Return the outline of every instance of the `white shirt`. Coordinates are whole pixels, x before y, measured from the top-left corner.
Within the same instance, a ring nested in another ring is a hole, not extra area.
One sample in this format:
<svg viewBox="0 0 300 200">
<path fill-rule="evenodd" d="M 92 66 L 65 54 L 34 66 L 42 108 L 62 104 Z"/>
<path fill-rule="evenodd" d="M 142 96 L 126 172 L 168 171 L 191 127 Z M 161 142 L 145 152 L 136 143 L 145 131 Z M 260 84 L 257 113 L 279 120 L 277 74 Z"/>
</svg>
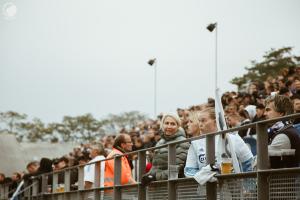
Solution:
<svg viewBox="0 0 300 200">
<path fill-rule="evenodd" d="M 291 145 L 290 140 L 286 134 L 282 133 L 283 134 L 279 134 L 275 136 L 272 142 L 268 147 L 269 151 L 272 150 L 278 150 L 287 149 L 291 149 Z"/>
<path fill-rule="evenodd" d="M 206 140 L 207 139 L 203 138 L 201 139 L 192 141 L 189 149 L 188 152 L 185 169 L 184 170 L 185 176 L 190 177 L 194 176 L 194 174 L 198 172 L 203 167 L 207 165 L 206 162 Z M 228 137 L 230 137 L 232 141 L 234 148 L 235 153 L 239 162 L 242 163 L 252 158 L 253 156 L 250 149 L 249 148 L 242 139 L 239 135 L 233 134 L 229 134 L 228 132 Z M 217 140 L 215 140 L 215 144 L 217 148 Z"/>
<path fill-rule="evenodd" d="M 95 176 L 95 164 L 90 164 L 92 165 L 86 165 L 84 168 L 84 181 L 88 181 L 89 182 L 94 183 L 94 182 Z M 105 161 L 101 162 L 100 183 L 100 187 L 104 187 L 104 177 L 105 165 Z M 88 162 L 91 163 L 98 161 L 104 160 L 106 158 L 102 155 L 98 156 L 95 157 L 95 158 Z M 94 184 L 93 183 L 93 188 L 94 186 Z"/>
</svg>

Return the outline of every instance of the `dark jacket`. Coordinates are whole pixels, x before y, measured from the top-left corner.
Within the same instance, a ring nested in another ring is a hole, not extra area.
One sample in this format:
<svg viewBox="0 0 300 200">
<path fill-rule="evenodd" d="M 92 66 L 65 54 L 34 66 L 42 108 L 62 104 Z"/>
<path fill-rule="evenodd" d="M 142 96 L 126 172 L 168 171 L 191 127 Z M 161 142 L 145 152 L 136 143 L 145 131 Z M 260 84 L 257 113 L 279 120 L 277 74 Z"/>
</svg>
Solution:
<svg viewBox="0 0 300 200">
<path fill-rule="evenodd" d="M 52 160 L 51 160 L 47 158 L 42 158 L 40 162 L 40 166 L 37 172 L 30 174 L 25 174 L 23 177 L 24 181 L 25 181 L 24 185 L 27 186 L 31 185 L 33 183 L 33 179 L 38 179 L 39 183 L 39 192 L 41 192 L 42 182 L 42 177 L 40 175 L 47 173 L 53 172 L 52 171 Z M 52 175 L 48 175 L 47 180 L 48 185 L 52 184 Z"/>
<path fill-rule="evenodd" d="M 164 180 L 168 179 L 168 147 L 162 147 L 164 148 L 156 149 L 154 152 L 153 162 L 152 163 L 153 165 L 151 169 L 150 174 L 151 174 L 155 175 L 156 180 Z M 179 174 L 180 177 L 180 172 L 183 172 L 184 166 L 186 159 L 187 154 L 189 147 L 190 144 L 187 142 L 183 143 L 181 143 L 176 145 L 176 164 L 178 168 Z M 156 147 L 165 144 L 186 139 L 184 131 L 180 128 L 174 135 L 170 136 L 166 136 L 163 134 L 161 139 L 160 139 L 156 145 Z"/>
<path fill-rule="evenodd" d="M 291 149 L 295 149 L 295 155 L 291 156 L 274 156 L 270 157 L 270 160 L 271 168 L 285 168 L 298 167 L 300 162 L 300 138 L 297 129 L 291 126 L 288 126 L 281 129 L 276 133 L 272 135 L 270 139 L 271 139 L 270 144 L 278 134 L 282 134 L 282 133 L 288 136 L 289 139 L 291 144 Z"/>
</svg>

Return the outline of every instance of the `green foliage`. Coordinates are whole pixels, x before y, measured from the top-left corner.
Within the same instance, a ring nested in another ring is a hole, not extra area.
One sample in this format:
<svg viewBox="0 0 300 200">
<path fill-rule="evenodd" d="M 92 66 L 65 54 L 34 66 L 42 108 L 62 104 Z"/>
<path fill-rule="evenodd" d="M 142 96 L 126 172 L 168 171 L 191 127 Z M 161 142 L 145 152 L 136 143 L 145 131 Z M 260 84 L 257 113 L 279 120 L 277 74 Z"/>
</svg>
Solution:
<svg viewBox="0 0 300 200">
<path fill-rule="evenodd" d="M 9 133 L 16 135 L 17 139 L 20 140 L 21 140 L 22 136 L 22 134 L 18 131 L 20 127 L 21 123 L 23 123 L 24 120 L 26 120 L 27 116 L 26 114 L 22 114 L 12 111 L 8 111 L 6 112 L 1 112 L 0 115 L 0 130 L 2 131 L 6 131 Z"/>
<path fill-rule="evenodd" d="M 19 130 L 25 131 L 26 133 L 19 139 L 23 139 L 23 138 L 31 142 L 43 141 L 42 140 L 43 137 L 49 130 L 46 129 L 44 124 L 40 119 L 36 118 L 34 118 L 32 122 L 30 122 L 20 123 Z"/>
<path fill-rule="evenodd" d="M 229 81 L 233 84 L 237 85 L 239 90 L 245 84 L 255 80 L 261 81 L 265 81 L 268 77 L 276 77 L 284 68 L 295 67 L 300 64 L 300 57 L 298 56 L 291 55 L 292 47 L 283 47 L 285 48 L 277 49 L 272 49 L 264 54 L 262 62 L 252 61 L 251 62 L 251 66 L 249 67 L 244 67 L 247 71 L 247 73 L 240 77 L 236 77 Z"/>
<path fill-rule="evenodd" d="M 26 121 L 27 115 L 11 111 L 0 113 L 0 131 L 6 131 L 9 133 L 15 134 L 19 141 L 28 141 L 33 142 L 42 141 L 55 142 L 64 141 L 89 142 L 98 140 L 108 132 L 111 133 L 116 133 L 122 128 L 128 126 L 132 127 L 137 125 L 137 123 L 146 119 L 145 115 L 138 112 L 139 111 L 126 112 L 116 115 L 111 114 L 107 117 L 101 120 L 98 120 L 93 117 L 92 114 L 87 114 L 73 117 L 71 116 L 64 116 L 61 123 L 54 123 L 44 124 L 39 118 L 35 118 L 31 121 Z"/>
<path fill-rule="evenodd" d="M 111 114 L 105 119 L 101 121 L 104 126 L 110 131 L 113 132 L 117 132 L 119 128 L 120 129 L 128 127 L 132 127 L 137 126 L 138 122 L 146 120 L 146 115 L 143 114 L 137 111 L 133 111 L 129 112 L 125 112 L 118 115 L 115 115 Z"/>
</svg>

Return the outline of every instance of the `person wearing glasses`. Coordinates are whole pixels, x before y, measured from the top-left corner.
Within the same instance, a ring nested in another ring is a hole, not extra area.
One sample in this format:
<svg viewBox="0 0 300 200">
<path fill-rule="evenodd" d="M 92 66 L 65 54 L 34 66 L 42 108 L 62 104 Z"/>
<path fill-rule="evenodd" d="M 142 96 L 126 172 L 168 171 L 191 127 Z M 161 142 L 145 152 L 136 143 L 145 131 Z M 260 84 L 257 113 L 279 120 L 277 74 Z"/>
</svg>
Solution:
<svg viewBox="0 0 300 200">
<path fill-rule="evenodd" d="M 132 147 L 133 145 L 131 138 L 128 134 L 119 134 L 115 139 L 112 150 L 107 157 L 108 158 L 113 158 L 118 155 L 123 155 L 124 153 L 132 151 Z M 121 159 L 121 183 L 122 185 L 127 184 L 132 184 L 136 183 L 132 176 L 130 162 L 127 157 L 128 156 L 122 156 Z M 110 159 L 112 160 L 106 160 L 105 165 L 105 171 L 104 186 L 113 186 L 114 184 L 114 159 Z"/>
</svg>

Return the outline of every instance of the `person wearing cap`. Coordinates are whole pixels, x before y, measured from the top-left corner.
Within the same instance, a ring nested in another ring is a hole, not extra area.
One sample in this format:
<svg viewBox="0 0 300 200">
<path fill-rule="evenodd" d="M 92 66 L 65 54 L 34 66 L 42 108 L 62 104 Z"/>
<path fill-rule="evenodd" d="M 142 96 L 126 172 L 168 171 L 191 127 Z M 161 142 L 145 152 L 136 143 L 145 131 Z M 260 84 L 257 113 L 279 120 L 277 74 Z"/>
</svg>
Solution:
<svg viewBox="0 0 300 200">
<path fill-rule="evenodd" d="M 156 145 L 156 147 L 173 142 L 184 140 L 186 139 L 184 130 L 180 127 L 181 123 L 180 119 L 177 114 L 168 113 L 163 116 L 161 123 L 162 133 L 161 138 Z M 158 180 L 164 180 L 168 179 L 168 145 L 166 147 L 155 149 L 153 158 L 152 167 L 150 171 L 142 177 L 142 185 L 148 185 L 151 181 Z M 180 177 L 184 177 L 183 173 L 184 165 L 189 147 L 189 143 L 185 142 L 186 143 L 181 143 L 176 145 L 176 152 L 174 152 L 176 155 L 176 166 L 179 174 L 177 175 Z"/>
</svg>

